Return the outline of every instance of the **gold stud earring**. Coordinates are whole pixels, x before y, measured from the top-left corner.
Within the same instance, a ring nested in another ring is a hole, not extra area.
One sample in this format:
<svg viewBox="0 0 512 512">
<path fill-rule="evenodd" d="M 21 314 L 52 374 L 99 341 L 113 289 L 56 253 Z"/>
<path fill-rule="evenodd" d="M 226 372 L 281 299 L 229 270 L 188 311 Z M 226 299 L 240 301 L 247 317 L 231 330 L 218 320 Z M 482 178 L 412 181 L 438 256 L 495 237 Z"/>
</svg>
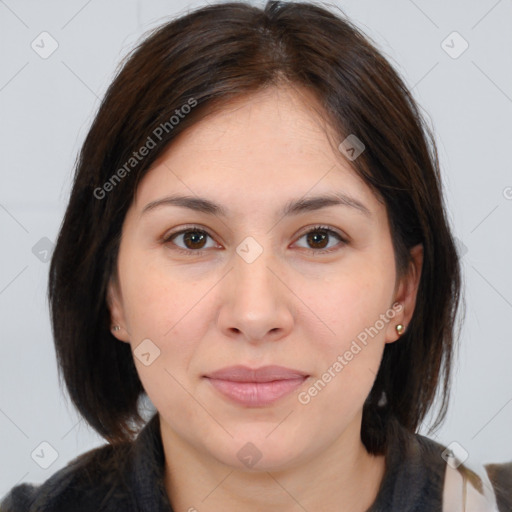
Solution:
<svg viewBox="0 0 512 512">
<path fill-rule="evenodd" d="M 403 334 L 404 329 L 404 325 L 402 324 L 398 324 L 396 327 L 397 334 L 400 336 Z"/>
</svg>

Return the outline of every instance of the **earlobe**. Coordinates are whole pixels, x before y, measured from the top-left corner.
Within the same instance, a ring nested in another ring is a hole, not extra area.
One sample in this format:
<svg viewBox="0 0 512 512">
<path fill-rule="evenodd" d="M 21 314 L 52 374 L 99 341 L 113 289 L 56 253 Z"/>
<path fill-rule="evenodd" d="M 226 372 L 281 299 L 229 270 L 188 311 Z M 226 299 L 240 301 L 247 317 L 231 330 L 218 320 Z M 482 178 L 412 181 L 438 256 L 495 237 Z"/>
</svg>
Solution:
<svg viewBox="0 0 512 512">
<path fill-rule="evenodd" d="M 404 320 L 401 320 L 404 316 L 403 304 L 400 304 L 401 308 L 399 313 L 390 321 L 386 331 L 385 343 L 392 343 L 399 340 L 400 337 L 405 333 L 407 329 L 407 325 Z"/>
</svg>

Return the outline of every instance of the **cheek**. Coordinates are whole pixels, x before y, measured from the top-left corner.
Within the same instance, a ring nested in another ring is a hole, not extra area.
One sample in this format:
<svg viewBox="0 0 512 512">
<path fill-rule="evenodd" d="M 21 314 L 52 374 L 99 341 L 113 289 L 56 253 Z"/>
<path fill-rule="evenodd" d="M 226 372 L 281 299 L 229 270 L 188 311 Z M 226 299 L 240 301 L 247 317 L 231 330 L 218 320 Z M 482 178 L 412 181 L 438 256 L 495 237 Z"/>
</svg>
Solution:
<svg viewBox="0 0 512 512">
<path fill-rule="evenodd" d="M 123 281 L 123 294 L 124 312 L 137 371 L 144 388 L 156 407 L 162 409 L 176 407 L 187 397 L 179 383 L 186 383 L 191 363 L 201 341 L 204 337 L 208 323 L 207 310 L 211 307 L 210 298 L 206 293 L 208 286 L 180 279 L 177 273 L 164 272 L 161 267 L 141 260 L 134 255 L 130 259 L 119 264 L 120 276 Z"/>
<path fill-rule="evenodd" d="M 161 411 L 174 411 L 178 408 L 186 417 L 193 409 L 183 408 L 183 402 L 190 399 L 183 386 L 187 389 L 191 386 L 188 382 L 191 363 L 208 326 L 207 311 L 212 306 L 207 296 L 200 300 L 206 293 L 194 283 L 188 284 L 164 274 L 148 265 L 135 272 L 135 266 L 127 270 L 125 310 L 126 318 L 130 328 L 130 341 L 138 374 L 146 392 L 157 409 Z M 137 355 L 141 353 L 150 353 L 150 365 L 145 365 L 144 358 Z"/>
<path fill-rule="evenodd" d="M 321 337 L 325 346 L 333 351 L 338 351 L 342 349 L 354 339 L 376 324 L 389 307 L 393 289 L 393 275 L 387 275 L 384 269 L 379 268 L 378 263 L 370 264 L 361 263 L 357 265 L 348 266 L 340 272 L 335 272 L 321 284 L 308 282 L 304 282 L 297 294 L 304 299 L 310 310 L 308 317 L 315 320 L 308 322 L 308 329 L 317 333 L 309 332 L 309 338 L 319 340 L 318 333 L 323 333 Z M 377 325 L 378 332 L 377 337 L 384 336 L 383 326 L 380 321 Z M 364 338 L 364 334 L 359 337 Z"/>
<path fill-rule="evenodd" d="M 318 301 L 320 316 L 328 327 L 324 327 L 320 336 L 318 329 L 310 329 L 307 336 L 312 342 L 310 348 L 316 361 L 315 374 L 298 400 L 309 411 L 316 410 L 325 424 L 337 424 L 341 421 L 349 421 L 360 410 L 372 387 L 380 365 L 385 344 L 385 332 L 390 319 L 385 317 L 388 304 L 385 291 L 360 281 L 341 284 L 328 292 L 321 295 Z"/>
<path fill-rule="evenodd" d="M 389 272 L 382 260 L 359 259 L 355 259 L 333 278 L 325 282 L 322 288 L 308 289 L 308 299 L 314 306 L 316 315 L 322 320 L 320 336 L 318 329 L 318 322 L 311 322 L 308 338 L 314 340 L 314 351 L 318 357 L 317 374 L 301 396 L 300 402 L 305 407 L 317 410 L 325 422 L 339 422 L 341 418 L 350 418 L 359 411 L 371 389 L 379 368 L 383 353 L 386 328 L 394 315 L 394 311 L 389 311 L 394 282 L 394 274 Z"/>
<path fill-rule="evenodd" d="M 188 279 L 171 267 L 154 258 L 150 258 L 133 250 L 130 258 L 120 264 L 121 281 L 123 282 L 123 299 L 125 318 L 131 329 L 131 333 L 135 336 L 153 337 L 160 340 L 166 340 L 176 336 L 176 331 L 188 323 L 202 297 L 206 294 L 207 287 L 193 279 Z"/>
</svg>

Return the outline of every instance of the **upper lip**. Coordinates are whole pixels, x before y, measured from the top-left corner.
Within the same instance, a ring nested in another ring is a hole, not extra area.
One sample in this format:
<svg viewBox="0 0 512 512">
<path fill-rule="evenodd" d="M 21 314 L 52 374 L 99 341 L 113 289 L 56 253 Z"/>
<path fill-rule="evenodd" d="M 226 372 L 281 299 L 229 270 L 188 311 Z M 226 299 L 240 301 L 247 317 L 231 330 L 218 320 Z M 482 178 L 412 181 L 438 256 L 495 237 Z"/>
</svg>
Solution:
<svg viewBox="0 0 512 512">
<path fill-rule="evenodd" d="M 253 369 L 242 365 L 237 365 L 223 368 L 205 375 L 208 378 L 231 381 L 238 382 L 269 382 L 279 380 L 286 380 L 297 379 L 307 377 L 307 374 L 299 370 L 287 368 L 282 366 L 274 365 L 265 366 Z"/>
</svg>

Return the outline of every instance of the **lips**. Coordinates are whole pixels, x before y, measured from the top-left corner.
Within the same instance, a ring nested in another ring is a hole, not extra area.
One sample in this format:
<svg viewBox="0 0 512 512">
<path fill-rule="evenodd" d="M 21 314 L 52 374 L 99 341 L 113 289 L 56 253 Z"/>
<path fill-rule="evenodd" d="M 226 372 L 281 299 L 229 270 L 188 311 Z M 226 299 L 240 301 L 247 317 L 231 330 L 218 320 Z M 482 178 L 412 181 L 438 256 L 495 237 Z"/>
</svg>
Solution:
<svg viewBox="0 0 512 512">
<path fill-rule="evenodd" d="M 215 390 L 229 400 L 238 404 L 250 407 L 261 407 L 270 405 L 279 399 L 289 394 L 300 386 L 307 379 L 308 375 L 301 371 L 280 366 L 272 365 L 254 369 L 244 366 L 231 366 L 205 375 L 205 379 L 209 381 Z"/>
<path fill-rule="evenodd" d="M 306 373 L 296 370 L 276 365 L 266 366 L 254 369 L 239 365 L 225 368 L 208 374 L 205 377 L 236 382 L 269 382 L 279 380 L 287 380 L 307 377 Z"/>
</svg>

